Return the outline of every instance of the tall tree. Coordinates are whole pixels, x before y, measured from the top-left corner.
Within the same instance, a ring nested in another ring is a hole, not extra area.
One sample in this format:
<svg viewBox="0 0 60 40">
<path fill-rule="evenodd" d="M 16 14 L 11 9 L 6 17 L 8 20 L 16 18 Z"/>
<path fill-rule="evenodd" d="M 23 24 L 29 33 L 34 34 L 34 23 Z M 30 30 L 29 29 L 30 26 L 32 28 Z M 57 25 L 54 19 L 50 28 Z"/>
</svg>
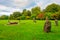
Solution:
<svg viewBox="0 0 60 40">
<path fill-rule="evenodd" d="M 12 12 L 14 13 L 10 15 L 11 18 L 16 19 L 17 19 L 22 15 L 21 12 Z"/>
<path fill-rule="evenodd" d="M 8 16 L 7 15 L 4 15 L 0 16 L 1 21 L 2 20 L 4 20 L 8 19 Z"/>
<path fill-rule="evenodd" d="M 31 15 L 31 11 L 29 10 L 24 9 L 22 13 L 22 19 L 29 19 Z"/>
<path fill-rule="evenodd" d="M 57 16 L 58 14 L 58 19 L 60 19 L 60 11 L 56 12 Z"/>
<path fill-rule="evenodd" d="M 22 15 L 26 16 L 27 10 L 25 8 L 22 13 Z"/>
<path fill-rule="evenodd" d="M 27 10 L 26 16 L 31 16 L 31 11 Z"/>
<path fill-rule="evenodd" d="M 52 4 L 47 6 L 45 10 L 44 11 L 46 12 L 50 12 L 54 13 L 59 11 L 60 9 L 60 5 L 54 3 Z"/>
<path fill-rule="evenodd" d="M 39 6 L 35 7 L 31 9 L 32 15 L 32 17 L 36 17 L 41 11 Z"/>
</svg>

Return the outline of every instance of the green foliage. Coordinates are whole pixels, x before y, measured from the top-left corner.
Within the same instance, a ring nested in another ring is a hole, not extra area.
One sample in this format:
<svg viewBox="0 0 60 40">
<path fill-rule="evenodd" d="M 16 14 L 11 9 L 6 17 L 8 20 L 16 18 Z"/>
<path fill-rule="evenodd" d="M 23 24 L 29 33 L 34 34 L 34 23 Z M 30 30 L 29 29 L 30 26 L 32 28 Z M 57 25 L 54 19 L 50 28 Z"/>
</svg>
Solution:
<svg viewBox="0 0 60 40">
<path fill-rule="evenodd" d="M 22 13 L 22 15 L 26 16 L 27 10 L 25 8 Z"/>
<path fill-rule="evenodd" d="M 15 19 L 11 13 L 9 17 L 10 20 L 14 20 Z"/>
<path fill-rule="evenodd" d="M 60 19 L 60 11 L 56 12 L 57 16 L 58 14 L 58 19 Z"/>
<path fill-rule="evenodd" d="M 21 13 L 19 12 L 13 12 L 12 16 L 13 14 L 13 18 L 14 16 L 16 18 L 21 16 Z"/>
<path fill-rule="evenodd" d="M 34 15 L 31 15 L 31 19 L 35 18 L 36 16 L 36 14 L 32 14 Z"/>
<path fill-rule="evenodd" d="M 56 13 L 52 14 L 51 15 L 51 19 L 58 19 L 58 14 L 54 14 Z"/>
<path fill-rule="evenodd" d="M 45 12 L 50 12 L 54 13 L 59 11 L 60 9 L 60 5 L 54 3 L 52 4 L 47 6 L 45 10 Z"/>
<path fill-rule="evenodd" d="M 50 19 L 51 19 L 51 14 L 53 13 L 47 12 L 46 11 L 44 19 L 47 17 Z"/>
<path fill-rule="evenodd" d="M 40 7 L 37 6 L 37 7 L 32 8 L 31 11 L 32 15 L 31 13 L 31 19 L 36 18 L 37 15 L 41 12 Z"/>
<path fill-rule="evenodd" d="M 29 19 L 31 16 L 31 11 L 24 9 L 22 13 L 21 19 Z"/>
<path fill-rule="evenodd" d="M 34 7 L 30 10 L 25 9 L 24 8 L 22 12 L 17 11 L 19 12 L 14 12 L 11 14 L 10 15 L 8 19 L 14 20 L 18 20 L 23 19 L 23 20 L 28 19 L 34 19 L 32 18 L 41 19 L 45 19 L 47 15 L 49 19 L 54 19 L 55 17 L 54 16 L 55 14 L 56 18 L 60 19 L 60 5 L 54 3 L 49 5 L 47 7 L 41 11 L 41 9 L 39 6 Z M 1 19 L 7 19 L 6 15 L 5 17 L 3 16 L 1 17 L 0 18 Z M 45 14 L 42 14 L 40 15 L 41 12 Z M 57 15 L 57 16 L 56 17 L 56 15 Z M 43 16 L 43 17 L 42 18 L 42 16 Z"/>
<path fill-rule="evenodd" d="M 30 19 L 30 16 L 26 16 L 26 19 Z"/>
<path fill-rule="evenodd" d="M 31 16 L 31 11 L 27 10 L 26 16 Z"/>
<path fill-rule="evenodd" d="M 39 14 L 41 12 L 40 7 L 36 6 L 38 7 L 35 7 L 31 9 L 32 15 L 36 15 L 35 16 Z"/>
<path fill-rule="evenodd" d="M 22 14 L 19 12 L 12 12 L 14 13 L 10 15 L 10 19 L 14 19 L 18 20 L 18 19 Z"/>
<path fill-rule="evenodd" d="M 21 18 L 21 20 L 25 20 L 26 18 L 27 17 L 23 15 L 19 18 Z"/>
<path fill-rule="evenodd" d="M 1 17 L 0 15 L 0 20 L 5 20 L 3 19 L 7 20 L 9 17 L 6 15 L 2 15 Z"/>
</svg>

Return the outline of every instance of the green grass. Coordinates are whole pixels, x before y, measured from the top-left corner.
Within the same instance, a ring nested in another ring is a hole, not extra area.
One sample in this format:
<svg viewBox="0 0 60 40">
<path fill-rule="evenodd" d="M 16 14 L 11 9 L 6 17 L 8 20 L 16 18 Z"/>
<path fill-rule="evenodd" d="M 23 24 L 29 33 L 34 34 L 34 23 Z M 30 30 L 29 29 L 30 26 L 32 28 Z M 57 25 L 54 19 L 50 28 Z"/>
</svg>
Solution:
<svg viewBox="0 0 60 40">
<path fill-rule="evenodd" d="M 43 30 L 45 21 L 43 20 L 37 20 L 37 21 L 36 25 L 32 20 L 21 20 L 19 24 L 17 25 L 7 25 L 8 21 L 6 20 L 0 20 L 0 40 L 60 40 L 60 20 L 59 22 L 59 26 L 58 27 L 56 26 L 55 25 L 54 21 L 50 21 L 52 22 L 52 27 L 51 31 L 53 32 L 48 33 L 44 33 Z"/>
</svg>

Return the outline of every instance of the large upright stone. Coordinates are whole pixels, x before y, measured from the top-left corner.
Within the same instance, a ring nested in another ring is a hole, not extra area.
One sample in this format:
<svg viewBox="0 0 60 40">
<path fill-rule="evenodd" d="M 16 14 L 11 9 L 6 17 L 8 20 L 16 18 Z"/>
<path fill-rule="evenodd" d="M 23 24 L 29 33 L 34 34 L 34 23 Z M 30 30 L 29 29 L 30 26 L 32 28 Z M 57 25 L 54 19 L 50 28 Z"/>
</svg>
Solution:
<svg viewBox="0 0 60 40">
<path fill-rule="evenodd" d="M 49 17 L 46 17 L 46 21 L 44 25 L 44 32 L 48 32 L 46 33 L 51 32 L 51 23 L 48 18 Z"/>
<path fill-rule="evenodd" d="M 58 26 L 58 21 L 59 20 L 55 19 L 55 25 Z"/>
<path fill-rule="evenodd" d="M 36 23 L 36 19 L 34 18 L 33 17 L 33 22 Z"/>
</svg>

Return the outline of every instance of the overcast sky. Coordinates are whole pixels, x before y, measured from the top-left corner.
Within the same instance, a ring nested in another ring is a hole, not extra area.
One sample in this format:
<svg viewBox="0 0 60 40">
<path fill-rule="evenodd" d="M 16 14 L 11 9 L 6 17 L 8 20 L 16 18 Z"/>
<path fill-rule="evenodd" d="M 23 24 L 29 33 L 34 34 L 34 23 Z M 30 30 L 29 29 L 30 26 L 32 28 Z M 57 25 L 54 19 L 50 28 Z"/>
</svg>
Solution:
<svg viewBox="0 0 60 40">
<path fill-rule="evenodd" d="M 32 7 L 38 6 L 42 7 L 40 8 L 43 9 L 48 5 L 52 3 L 60 4 L 60 0 L 0 0 L 0 15 L 8 15 L 15 11 L 23 11 L 21 10 L 26 9 L 30 10 Z"/>
</svg>

